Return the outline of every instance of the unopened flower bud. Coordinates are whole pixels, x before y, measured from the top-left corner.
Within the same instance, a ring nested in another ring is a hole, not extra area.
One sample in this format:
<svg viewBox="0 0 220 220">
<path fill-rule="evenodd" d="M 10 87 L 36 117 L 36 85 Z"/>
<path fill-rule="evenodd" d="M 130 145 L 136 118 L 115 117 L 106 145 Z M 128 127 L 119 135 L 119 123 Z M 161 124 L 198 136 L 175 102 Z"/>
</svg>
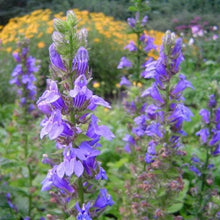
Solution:
<svg viewBox="0 0 220 220">
<path fill-rule="evenodd" d="M 78 33 L 78 38 L 81 44 L 86 47 L 87 45 L 87 39 L 88 33 L 86 29 L 84 28 L 82 28 Z"/>
<path fill-rule="evenodd" d="M 176 37 L 175 33 L 171 33 L 171 43 L 174 44 L 175 44 L 176 38 Z"/>
<path fill-rule="evenodd" d="M 66 28 L 65 25 L 65 21 L 64 21 L 60 19 L 54 19 L 53 22 L 54 27 L 56 31 L 61 33 L 65 33 Z"/>
<path fill-rule="evenodd" d="M 164 215 L 162 211 L 163 210 L 158 209 L 155 211 L 155 215 L 156 217 L 160 217 L 164 216 Z"/>
<path fill-rule="evenodd" d="M 212 185 L 213 181 L 212 179 L 207 179 L 206 181 L 208 185 Z"/>
<path fill-rule="evenodd" d="M 53 31 L 52 38 L 53 42 L 54 40 L 55 45 L 58 45 L 63 43 L 64 41 L 64 36 L 60 33 L 56 31 L 54 33 Z"/>
<path fill-rule="evenodd" d="M 177 216 L 173 219 L 176 220 L 182 220 L 184 218 L 181 216 Z"/>
<path fill-rule="evenodd" d="M 175 33 L 170 33 L 172 32 L 168 30 L 165 34 L 164 39 L 163 37 L 163 42 L 164 52 L 167 57 L 171 52 L 171 48 L 172 50 L 173 44 L 174 46 L 176 41 L 176 37 Z"/>
<path fill-rule="evenodd" d="M 67 11 L 67 25 L 68 23 L 71 28 L 75 26 L 77 22 L 77 20 L 76 16 L 72 10 L 68 10 L 70 11 Z"/>
</svg>

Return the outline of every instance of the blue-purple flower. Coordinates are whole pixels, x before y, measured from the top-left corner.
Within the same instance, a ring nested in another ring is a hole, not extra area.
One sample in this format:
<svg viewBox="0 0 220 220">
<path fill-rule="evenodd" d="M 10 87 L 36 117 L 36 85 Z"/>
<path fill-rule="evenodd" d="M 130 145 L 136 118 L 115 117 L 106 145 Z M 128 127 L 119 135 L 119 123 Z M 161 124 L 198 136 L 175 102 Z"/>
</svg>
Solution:
<svg viewBox="0 0 220 220">
<path fill-rule="evenodd" d="M 119 69 L 128 68 L 132 67 L 132 65 L 131 61 L 126 58 L 127 57 L 122 57 L 117 67 Z"/>
<path fill-rule="evenodd" d="M 46 177 L 42 182 L 42 190 L 47 190 L 56 189 L 63 204 L 63 208 L 69 215 L 69 211 L 65 209 L 69 204 L 70 200 L 78 201 L 74 207 L 78 213 L 76 217 L 77 220 L 89 220 L 100 215 L 99 210 L 104 211 L 105 207 L 113 204 L 110 196 L 102 189 L 97 199 L 93 201 L 91 192 L 97 192 L 99 186 L 98 181 L 107 179 L 105 170 L 101 167 L 101 163 L 97 161 L 97 157 L 100 153 L 101 144 L 99 142 L 102 136 L 108 140 L 112 140 L 114 135 L 107 126 L 97 124 L 99 120 L 93 113 L 97 106 L 100 105 L 110 109 L 112 107 L 104 99 L 96 95 L 88 88 L 88 84 L 91 79 L 91 73 L 88 66 L 89 58 L 88 52 L 85 46 L 87 43 L 85 31 L 76 32 L 77 19 L 71 11 L 67 11 L 67 21 L 56 20 L 54 23 L 55 27 L 55 31 L 52 38 L 53 42 L 49 49 L 51 67 L 54 79 L 48 79 L 48 86 L 46 90 L 37 102 L 39 110 L 45 114 L 45 118 L 41 122 L 42 129 L 40 135 L 41 138 L 47 135 L 51 140 L 55 140 L 58 152 L 63 152 L 61 156 L 60 153 L 55 154 L 56 159 L 44 158 L 43 162 L 52 166 Z M 95 207 L 95 211 L 89 211 Z M 22 102 L 27 101 L 22 98 Z M 14 73 L 17 74 L 18 69 Z M 26 78 L 22 79 L 27 81 Z"/>
</svg>

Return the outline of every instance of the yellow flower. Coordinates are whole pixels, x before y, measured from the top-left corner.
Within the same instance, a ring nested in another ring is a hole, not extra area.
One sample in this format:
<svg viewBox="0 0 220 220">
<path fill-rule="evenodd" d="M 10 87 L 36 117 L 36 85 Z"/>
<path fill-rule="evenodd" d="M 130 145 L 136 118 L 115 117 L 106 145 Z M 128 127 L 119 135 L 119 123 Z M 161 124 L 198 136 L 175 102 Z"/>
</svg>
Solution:
<svg viewBox="0 0 220 220">
<path fill-rule="evenodd" d="M 47 29 L 46 33 L 49 34 L 51 34 L 53 31 L 53 27 L 51 26 L 50 25 Z"/>
<path fill-rule="evenodd" d="M 5 49 L 7 50 L 6 51 L 9 53 L 13 50 L 11 49 L 13 48 L 9 47 Z"/>
<path fill-rule="evenodd" d="M 105 107 L 104 110 L 104 112 L 108 112 L 109 110 L 109 109 Z"/>
<path fill-rule="evenodd" d="M 95 38 L 92 40 L 96 43 L 100 42 L 100 39 L 99 38 Z"/>
<path fill-rule="evenodd" d="M 118 82 L 115 86 L 117 87 L 115 88 L 120 88 L 120 86 Z"/>
<path fill-rule="evenodd" d="M 37 36 L 37 38 L 41 38 L 43 35 L 43 33 L 41 31 Z"/>
<path fill-rule="evenodd" d="M 142 87 L 142 83 L 140 82 L 138 82 L 137 85 L 140 89 Z"/>
<path fill-rule="evenodd" d="M 41 41 L 41 42 L 38 43 L 37 47 L 40 48 L 44 48 L 45 47 L 45 43 Z"/>
<path fill-rule="evenodd" d="M 99 88 L 100 87 L 100 83 L 98 82 L 94 82 L 93 84 L 93 88 Z"/>
</svg>

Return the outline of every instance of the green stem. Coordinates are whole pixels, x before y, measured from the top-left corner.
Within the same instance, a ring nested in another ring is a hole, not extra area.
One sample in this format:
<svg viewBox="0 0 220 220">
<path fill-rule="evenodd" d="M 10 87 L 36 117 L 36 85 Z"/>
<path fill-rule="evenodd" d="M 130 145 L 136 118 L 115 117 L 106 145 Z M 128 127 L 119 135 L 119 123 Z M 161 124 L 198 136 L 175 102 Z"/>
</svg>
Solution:
<svg viewBox="0 0 220 220">
<path fill-rule="evenodd" d="M 138 32 L 137 35 L 137 67 L 136 68 L 138 79 L 140 79 L 140 61 L 141 57 L 140 54 L 141 53 L 140 48 L 140 43 L 141 45 L 140 38 L 140 32 Z"/>
<path fill-rule="evenodd" d="M 211 149 L 207 146 L 205 146 L 206 152 L 206 156 L 205 163 L 203 167 L 203 171 L 201 179 L 200 197 L 199 200 L 199 207 L 197 213 L 197 217 L 202 218 L 203 208 L 206 204 L 202 204 L 204 203 L 203 192 L 205 187 L 207 175 L 207 173 L 209 162 L 210 157 L 211 153 Z M 210 112 L 210 119 L 212 119 L 213 115 L 213 110 L 211 107 Z M 208 126 L 209 131 L 211 134 L 211 121 Z"/>
<path fill-rule="evenodd" d="M 84 194 L 83 189 L 82 178 L 80 178 L 82 177 L 78 178 L 78 193 L 80 202 L 80 206 L 82 206 L 84 202 Z"/>
<path fill-rule="evenodd" d="M 166 105 L 165 110 L 168 115 L 168 113 L 170 108 L 169 95 L 169 90 L 170 86 L 169 85 L 169 81 L 168 84 L 166 88 Z M 165 143 L 167 143 L 168 145 L 169 139 L 169 133 L 166 129 L 165 138 Z M 166 150 L 167 149 L 167 145 L 165 145 Z"/>
<path fill-rule="evenodd" d="M 69 67 L 69 71 L 72 72 L 72 65 L 73 51 L 73 43 L 72 34 L 70 34 L 69 40 L 70 48 L 70 52 Z"/>
<path fill-rule="evenodd" d="M 77 182 L 78 188 L 78 192 L 79 202 L 80 206 L 82 206 L 84 202 L 84 193 L 83 186 L 82 177 L 79 177 L 78 180 L 78 184 Z M 72 33 L 71 33 L 69 38 L 70 50 L 69 68 L 69 73 L 73 72 L 72 71 L 72 67 L 73 53 L 73 44 Z M 70 113 L 70 117 L 71 121 L 75 126 L 76 123 L 75 116 L 75 112 L 72 110 Z M 72 83 L 72 77 L 70 73 L 70 80 L 71 80 L 70 82 Z"/>
<path fill-rule="evenodd" d="M 29 190 L 28 197 L 28 216 L 31 217 L 32 205 L 32 195 L 31 191 L 32 185 L 32 173 L 31 166 L 28 164 L 27 165 L 28 173 L 28 186 Z M 24 135 L 25 144 L 24 142 L 25 157 L 26 163 L 27 163 L 28 163 L 27 159 L 28 159 L 28 137 L 27 133 L 25 134 Z"/>
</svg>

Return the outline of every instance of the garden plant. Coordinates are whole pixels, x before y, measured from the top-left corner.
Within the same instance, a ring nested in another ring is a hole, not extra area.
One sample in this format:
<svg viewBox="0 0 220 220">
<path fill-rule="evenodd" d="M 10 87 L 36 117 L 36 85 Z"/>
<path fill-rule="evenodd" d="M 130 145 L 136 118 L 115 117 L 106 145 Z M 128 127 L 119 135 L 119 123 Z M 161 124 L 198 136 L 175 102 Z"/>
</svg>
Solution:
<svg viewBox="0 0 220 220">
<path fill-rule="evenodd" d="M 28 14 L 15 17 L 0 26 L 0 141 L 0 220 L 13 219 L 36 220 L 75 219 L 80 220 L 101 219 L 179 220 L 183 219 L 200 220 L 220 219 L 220 108 L 219 99 L 220 95 L 219 82 L 220 78 L 219 51 L 219 24 L 217 20 L 205 20 L 206 16 L 195 16 L 198 10 L 190 11 L 195 5 L 195 1 L 178 2 L 169 0 L 159 5 L 157 1 L 132 0 L 119 2 L 117 10 L 124 13 L 113 18 L 102 13 L 87 10 L 69 9 L 65 15 L 55 10 L 55 6 L 48 9 L 39 9 Z M 172 20 L 173 15 L 167 15 L 167 12 L 180 4 L 193 15 L 183 21 L 185 11 Z M 220 6 L 217 0 L 207 4 L 206 14 L 215 5 L 216 11 Z M 159 25 L 164 24 L 163 32 L 152 29 L 152 24 Z M 89 5 L 85 2 L 84 6 L 80 3 L 73 4 L 82 8 Z M 65 7 L 73 6 L 69 0 Z M 120 20 L 125 16 L 128 23 Z M 57 9 L 66 3 L 57 4 Z M 121 4 L 128 8 L 122 10 Z M 111 7 L 116 7 L 115 0 Z M 108 14 L 110 10 L 103 7 Z M 166 26 L 171 30 L 165 31 Z M 161 14 L 166 15 L 163 20 Z"/>
</svg>

